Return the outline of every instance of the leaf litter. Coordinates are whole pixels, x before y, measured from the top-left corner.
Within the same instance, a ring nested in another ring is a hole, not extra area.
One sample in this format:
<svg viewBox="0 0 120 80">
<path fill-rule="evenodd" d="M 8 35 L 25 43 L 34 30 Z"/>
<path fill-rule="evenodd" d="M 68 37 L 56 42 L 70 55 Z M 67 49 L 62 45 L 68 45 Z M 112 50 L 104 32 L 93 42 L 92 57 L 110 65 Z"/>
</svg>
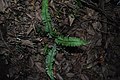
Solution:
<svg viewBox="0 0 120 80">
<path fill-rule="evenodd" d="M 119 50 L 120 36 L 116 29 L 115 30 L 114 24 L 116 27 L 116 24 L 108 20 L 107 22 L 103 20 L 102 21 L 103 16 L 100 12 L 93 9 L 90 9 L 90 7 L 85 5 L 81 2 L 82 6 L 81 7 L 77 5 L 76 4 L 76 0 L 62 0 L 58 1 L 54 0 L 51 0 L 49 4 L 49 10 L 53 24 L 58 31 L 64 35 L 77 37 L 78 38 L 82 38 L 82 39 L 90 41 L 88 45 L 75 48 L 73 47 L 58 46 L 57 51 L 58 49 L 58 53 L 56 56 L 54 68 L 54 77 L 58 80 L 109 80 L 119 80 L 120 78 L 119 71 L 120 73 L 119 65 L 120 67 L 119 60 L 120 62 L 119 55 L 120 57 Z M 10 0 L 9 5 L 8 4 L 4 7 L 6 8 L 4 12 L 0 12 L 0 23 L 3 27 L 7 26 L 7 36 L 5 33 L 1 27 L 0 28 L 2 34 L 0 37 L 0 75 L 3 75 L 0 79 L 3 80 L 3 77 L 7 80 L 15 80 L 13 79 L 20 80 L 49 80 L 49 78 L 46 74 L 45 69 L 46 68 L 45 63 L 45 55 L 47 55 L 43 53 L 43 49 L 46 44 L 50 46 L 53 42 L 51 38 L 49 40 L 45 35 L 47 34 L 42 31 L 44 28 L 41 17 L 41 1 L 36 1 L 32 0 L 32 2 L 27 1 L 23 1 L 17 0 L 17 2 L 12 1 Z M 108 1 L 105 5 L 105 9 L 109 11 L 104 12 L 106 13 L 104 14 L 109 14 L 114 20 L 119 22 L 120 17 L 116 16 L 120 11 L 119 6 L 115 6 L 115 8 L 110 7 L 114 4 Z M 37 33 L 36 30 L 38 26 L 35 25 L 39 23 L 39 28 L 41 29 L 41 33 Z M 2 38 L 4 39 L 6 35 L 6 41 L 5 39 L 5 43 L 7 43 L 7 48 L 4 44 Z M 107 25 L 107 32 L 104 28 L 104 23 L 108 24 Z M 3 3 L 2 1 L 1 5 L 4 11 Z M 111 8 L 112 8 L 113 11 L 111 11 Z"/>
</svg>

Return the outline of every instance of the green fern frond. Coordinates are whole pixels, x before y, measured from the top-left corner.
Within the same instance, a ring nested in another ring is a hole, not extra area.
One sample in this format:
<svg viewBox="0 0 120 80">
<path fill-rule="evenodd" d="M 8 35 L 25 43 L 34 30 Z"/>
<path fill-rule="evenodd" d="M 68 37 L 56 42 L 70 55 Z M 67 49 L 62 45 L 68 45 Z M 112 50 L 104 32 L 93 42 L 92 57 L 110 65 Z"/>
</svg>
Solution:
<svg viewBox="0 0 120 80">
<path fill-rule="evenodd" d="M 42 14 L 41 12 L 43 22 L 46 27 L 45 30 L 47 32 L 49 32 L 51 26 L 52 26 L 50 22 L 51 22 L 50 14 L 48 12 L 48 0 L 43 0 L 42 3 Z"/>
<path fill-rule="evenodd" d="M 43 23 L 45 26 L 45 32 L 49 33 L 51 36 L 55 36 L 56 34 L 55 28 L 52 26 L 52 22 L 51 17 L 48 11 L 48 0 L 43 0 L 42 3 L 42 13 L 41 14 Z"/>
<path fill-rule="evenodd" d="M 46 56 L 46 69 L 47 73 L 49 76 L 51 80 L 56 80 L 54 79 L 53 68 L 53 64 L 55 60 L 55 58 L 54 58 L 56 54 L 56 45 L 55 45 L 51 48 L 46 48 L 45 52 L 47 52 L 44 54 L 48 54 Z"/>
<path fill-rule="evenodd" d="M 55 40 L 56 43 L 64 46 L 77 46 L 86 45 L 87 43 L 88 42 L 79 38 L 74 37 L 70 37 L 58 36 Z"/>
</svg>

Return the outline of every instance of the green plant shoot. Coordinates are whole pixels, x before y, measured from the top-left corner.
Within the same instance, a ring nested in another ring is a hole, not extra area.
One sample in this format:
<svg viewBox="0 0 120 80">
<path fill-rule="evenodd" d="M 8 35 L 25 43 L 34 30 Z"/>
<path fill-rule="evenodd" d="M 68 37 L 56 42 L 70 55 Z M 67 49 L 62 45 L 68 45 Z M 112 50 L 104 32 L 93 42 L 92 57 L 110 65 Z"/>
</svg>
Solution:
<svg viewBox="0 0 120 80">
<path fill-rule="evenodd" d="M 53 68 L 53 64 L 55 60 L 55 58 L 54 58 L 56 54 L 56 46 L 55 44 L 52 48 L 48 48 L 48 46 L 45 50 L 46 53 L 44 54 L 47 54 L 46 59 L 46 67 L 47 73 L 49 76 L 51 80 L 56 80 L 54 79 Z"/>
<path fill-rule="evenodd" d="M 65 46 L 77 46 L 86 45 L 87 43 L 87 42 L 78 38 L 72 37 L 65 37 L 61 35 L 58 35 L 56 30 L 55 29 L 52 25 L 52 21 L 50 15 L 48 11 L 48 0 L 42 0 L 42 11 L 41 16 L 42 14 L 42 20 L 45 27 L 45 32 L 46 32 L 55 39 L 55 46 L 54 44 L 52 48 L 48 48 L 47 46 L 43 49 L 45 49 L 46 59 L 46 71 L 49 76 L 51 80 L 56 80 L 54 79 L 53 68 L 53 64 L 55 60 L 55 58 L 54 58 L 56 54 L 56 44 L 59 44 Z"/>
<path fill-rule="evenodd" d="M 77 46 L 86 45 L 87 43 L 88 42 L 79 38 L 71 37 L 58 36 L 55 40 L 56 43 L 64 46 Z"/>
<path fill-rule="evenodd" d="M 50 36 L 55 36 L 56 35 L 56 31 L 54 27 L 53 29 L 52 22 L 50 15 L 48 11 L 48 0 L 43 0 L 42 3 L 42 11 L 41 16 L 42 14 L 42 20 L 45 26 L 45 33 L 46 31 L 49 35 L 50 33 Z"/>
</svg>

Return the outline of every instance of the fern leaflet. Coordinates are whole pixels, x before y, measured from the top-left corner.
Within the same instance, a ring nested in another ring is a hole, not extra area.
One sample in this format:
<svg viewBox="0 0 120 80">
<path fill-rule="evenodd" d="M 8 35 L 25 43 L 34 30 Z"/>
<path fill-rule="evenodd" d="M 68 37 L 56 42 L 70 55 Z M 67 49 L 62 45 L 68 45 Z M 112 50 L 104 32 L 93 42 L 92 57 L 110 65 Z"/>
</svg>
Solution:
<svg viewBox="0 0 120 80">
<path fill-rule="evenodd" d="M 52 23 L 52 21 L 50 15 L 48 11 L 48 0 L 43 0 L 42 3 L 42 11 L 41 16 L 42 14 L 42 20 L 45 26 L 45 32 L 49 33 L 51 36 L 55 36 L 56 34 L 55 28 L 53 28 Z"/>
<path fill-rule="evenodd" d="M 56 60 L 54 58 L 56 54 L 56 45 L 55 45 L 51 48 L 47 48 L 45 52 L 47 52 L 44 54 L 47 54 L 46 59 L 46 67 L 47 73 L 49 76 L 51 80 L 56 80 L 54 79 L 53 68 L 53 62 Z"/>
<path fill-rule="evenodd" d="M 77 46 L 86 45 L 87 43 L 88 42 L 79 38 L 71 37 L 58 36 L 55 40 L 56 43 L 64 46 Z"/>
</svg>

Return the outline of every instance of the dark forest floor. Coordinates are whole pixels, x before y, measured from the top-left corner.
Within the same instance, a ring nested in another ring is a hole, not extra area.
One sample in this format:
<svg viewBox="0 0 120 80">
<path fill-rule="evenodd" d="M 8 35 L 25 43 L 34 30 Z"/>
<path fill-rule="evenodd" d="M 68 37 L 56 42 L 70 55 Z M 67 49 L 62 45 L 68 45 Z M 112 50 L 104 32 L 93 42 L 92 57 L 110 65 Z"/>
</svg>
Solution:
<svg viewBox="0 0 120 80">
<path fill-rule="evenodd" d="M 78 6 L 75 0 L 50 0 L 49 3 L 49 11 L 52 18 L 53 24 L 58 31 L 62 34 L 68 36 L 72 36 L 76 37 L 81 38 L 90 42 L 88 45 L 79 47 L 64 47 L 58 46 L 58 52 L 55 59 L 54 70 L 54 75 L 57 80 L 120 80 L 120 14 L 120 6 L 112 3 L 108 1 L 104 6 L 102 6 L 104 10 L 99 7 L 95 6 L 97 3 L 92 4 L 92 3 L 85 2 L 82 0 L 82 5 Z M 44 33 L 44 27 L 41 18 L 41 0 L 16 0 L 9 2 L 5 7 L 1 7 L 0 18 L 0 80 L 50 80 L 45 70 L 45 55 L 43 51 L 45 44 L 51 44 L 50 40 Z"/>
</svg>

